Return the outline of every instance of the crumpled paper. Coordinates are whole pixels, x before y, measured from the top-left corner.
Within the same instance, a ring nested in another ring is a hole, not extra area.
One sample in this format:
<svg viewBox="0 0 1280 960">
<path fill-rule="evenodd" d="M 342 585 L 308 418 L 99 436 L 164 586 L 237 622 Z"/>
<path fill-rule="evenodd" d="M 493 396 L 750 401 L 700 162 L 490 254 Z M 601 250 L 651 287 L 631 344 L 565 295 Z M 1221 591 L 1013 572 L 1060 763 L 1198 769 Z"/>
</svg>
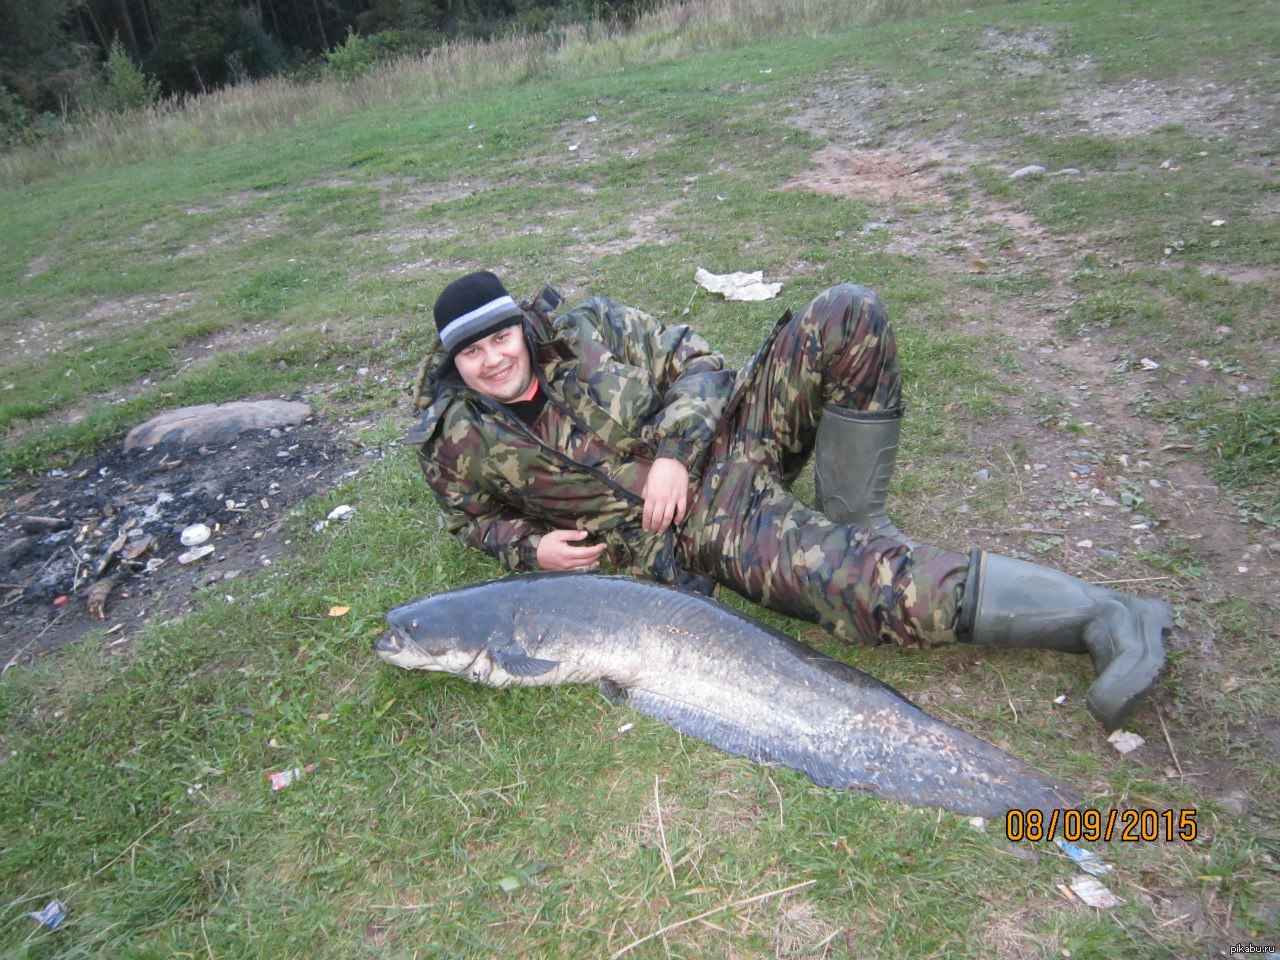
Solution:
<svg viewBox="0 0 1280 960">
<path fill-rule="evenodd" d="M 766 283 L 763 279 L 763 271 L 742 272 L 720 275 L 712 273 L 699 266 L 695 275 L 695 281 L 709 292 L 722 294 L 726 300 L 755 302 L 775 298 L 782 288 L 782 282 Z"/>
<path fill-rule="evenodd" d="M 1120 753 L 1127 754 L 1145 745 L 1145 740 L 1138 734 L 1122 730 L 1116 730 L 1108 737 L 1108 741 Z"/>
<path fill-rule="evenodd" d="M 1108 888 L 1093 877 L 1084 876 L 1074 879 L 1069 886 L 1070 891 L 1083 902 L 1090 906 L 1101 909 L 1111 909 L 1125 902 L 1114 895 Z"/>
</svg>

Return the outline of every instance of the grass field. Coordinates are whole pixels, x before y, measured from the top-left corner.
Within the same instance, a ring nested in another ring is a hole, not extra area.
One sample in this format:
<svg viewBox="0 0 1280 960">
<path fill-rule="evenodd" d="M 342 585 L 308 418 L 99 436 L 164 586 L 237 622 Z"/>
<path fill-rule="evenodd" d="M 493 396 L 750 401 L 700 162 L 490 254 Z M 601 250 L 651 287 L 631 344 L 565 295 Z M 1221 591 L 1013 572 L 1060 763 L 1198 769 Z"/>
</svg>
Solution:
<svg viewBox="0 0 1280 960">
<path fill-rule="evenodd" d="M 243 88 L 192 108 L 114 124 L 52 151 L 0 157 L 0 417 L 5 498 L 110 443 L 151 413 L 188 403 L 299 394 L 381 460 L 289 518 L 293 557 L 204 593 L 192 614 L 85 641 L 4 671 L 0 695 L 0 954 L 16 958 L 142 957 L 1211 957 L 1244 943 L 1280 945 L 1280 627 L 1275 590 L 1280 563 L 1280 363 L 1277 288 L 1280 2 L 1181 0 L 886 4 L 844 11 L 798 1 L 715 19 L 693 4 L 652 17 L 632 36 L 585 29 L 561 43 L 518 41 L 395 66 L 353 88 Z M 1082 707 L 1092 668 L 1071 656 L 962 647 L 929 654 L 836 645 L 813 627 L 738 605 L 893 685 L 938 716 L 1085 790 L 1094 807 L 1196 812 L 1196 841 L 1093 844 L 1116 869 L 1104 879 L 1123 904 L 1098 911 L 1061 892 L 1080 873 L 1052 844 L 1005 841 L 1004 826 L 822 790 L 789 770 L 754 767 L 612 706 L 591 688 L 495 691 L 383 667 L 369 649 L 388 606 L 502 571 L 447 537 L 407 447 L 412 373 L 435 341 L 429 306 L 445 281 L 479 267 L 497 270 L 519 297 L 550 281 L 571 301 L 600 293 L 691 324 L 741 363 L 783 310 L 844 279 L 874 286 L 897 322 L 911 408 L 890 507 L 914 538 L 1013 554 L 1170 601 L 1179 613 L 1167 678 L 1131 727 L 1147 745 L 1121 756 Z M 693 285 L 695 268 L 761 270 L 785 287 L 773 303 L 727 304 Z M 26 916 L 56 897 L 69 918 L 50 932 Z M 270 791 L 265 772 L 315 765 L 286 791 Z M 357 506 L 351 523 L 311 529 L 338 503 Z"/>
</svg>

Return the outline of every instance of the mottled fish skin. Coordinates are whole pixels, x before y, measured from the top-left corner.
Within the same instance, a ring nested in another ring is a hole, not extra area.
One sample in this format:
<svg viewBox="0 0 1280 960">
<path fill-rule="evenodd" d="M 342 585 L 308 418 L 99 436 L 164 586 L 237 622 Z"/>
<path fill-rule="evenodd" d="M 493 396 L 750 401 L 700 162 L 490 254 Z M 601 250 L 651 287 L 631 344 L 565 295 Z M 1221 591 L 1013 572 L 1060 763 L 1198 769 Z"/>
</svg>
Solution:
<svg viewBox="0 0 1280 960">
<path fill-rule="evenodd" d="M 1082 799 L 1073 788 L 1047 777 L 991 745 L 929 716 L 887 685 L 717 601 L 668 586 L 628 578 L 576 573 L 540 573 L 513 576 L 424 597 L 392 609 L 387 615 L 388 631 L 374 644 L 379 657 L 399 667 L 447 672 L 494 687 L 597 683 L 636 710 L 732 753 L 798 769 L 819 785 L 862 791 L 886 799 L 996 819 L 1008 811 L 1078 806 Z"/>
</svg>

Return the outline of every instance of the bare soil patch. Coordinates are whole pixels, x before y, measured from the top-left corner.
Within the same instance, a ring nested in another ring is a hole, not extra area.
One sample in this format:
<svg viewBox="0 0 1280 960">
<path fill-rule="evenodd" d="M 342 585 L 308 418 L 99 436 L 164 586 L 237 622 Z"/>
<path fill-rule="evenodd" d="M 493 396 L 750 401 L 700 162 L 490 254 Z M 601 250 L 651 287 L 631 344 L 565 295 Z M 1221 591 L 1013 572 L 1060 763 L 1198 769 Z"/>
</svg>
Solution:
<svg viewBox="0 0 1280 960">
<path fill-rule="evenodd" d="M 0 530 L 0 670 L 80 638 L 93 629 L 106 629 L 108 647 L 121 645 L 157 617 L 178 616 L 193 604 L 193 594 L 270 565 L 288 546 L 282 521 L 294 506 L 311 495 L 329 489 L 367 460 L 364 454 L 340 438 L 338 429 L 313 416 L 293 428 L 242 433 L 234 442 L 181 456 L 148 451 L 126 454 L 117 447 L 11 491 Z M 184 528 L 202 523 L 211 529 L 209 555 L 184 563 L 178 558 L 190 550 L 179 540 Z"/>
<path fill-rule="evenodd" d="M 271 211 L 260 215 L 242 219 L 238 222 L 230 216 L 223 221 L 226 225 L 224 229 L 188 244 L 174 256 L 187 257 L 199 256 L 221 248 L 232 248 L 268 239 L 279 235 L 286 230 L 286 219 L 282 211 Z"/>
<path fill-rule="evenodd" d="M 607 256 L 620 254 L 645 246 L 664 246 L 672 243 L 678 233 L 678 228 L 674 226 L 673 214 L 680 208 L 681 202 L 675 199 L 653 208 L 638 208 L 629 213 L 626 224 L 626 234 L 607 240 L 586 239 L 575 245 L 573 253 L 565 258 L 568 263 L 580 264 Z"/>
<path fill-rule="evenodd" d="M 1015 61 L 1021 58 L 1044 58 L 1053 53 L 1057 42 L 1056 37 L 1047 32 L 1021 33 L 1012 33 L 992 28 L 984 31 L 981 47 L 985 52 L 998 54 L 1003 57 Z"/>
<path fill-rule="evenodd" d="M 1221 87 L 1213 83 L 1165 84 L 1139 79 L 1116 88 L 1097 86 L 1079 89 L 1069 101 L 1069 107 L 1077 113 L 1091 132 L 1124 137 L 1131 137 L 1153 132 L 1163 126 L 1178 125 L 1210 137 L 1223 135 L 1246 140 L 1258 140 L 1259 125 L 1265 117 L 1274 115 L 1277 105 L 1274 95 L 1247 89 Z"/>
<path fill-rule="evenodd" d="M 945 154 L 914 156 L 892 149 L 879 149 L 832 143 L 821 149 L 812 159 L 816 168 L 788 183 L 785 188 L 806 190 L 829 195 L 854 197 L 859 199 L 911 204 L 920 202 L 947 203 L 951 198 L 941 183 L 941 175 L 949 161 Z"/>
<path fill-rule="evenodd" d="M 30 279 L 40 275 L 48 271 L 53 264 L 52 258 L 46 255 L 39 255 L 29 262 L 27 270 L 24 275 L 24 279 Z"/>
<path fill-rule="evenodd" d="M 33 318 L 10 342 L 6 365 L 29 362 L 59 349 L 73 347 L 83 341 L 86 354 L 92 351 L 94 342 L 109 337 L 116 331 L 131 331 L 189 308 L 196 302 L 196 295 L 191 293 L 157 293 L 99 301 L 70 316 Z"/>
<path fill-rule="evenodd" d="M 375 181 L 375 186 L 381 191 L 383 208 L 393 211 L 414 213 L 435 205 L 467 198 L 490 189 L 489 183 L 479 180 L 452 180 L 445 182 L 433 182 L 394 177 L 386 177 Z"/>
</svg>

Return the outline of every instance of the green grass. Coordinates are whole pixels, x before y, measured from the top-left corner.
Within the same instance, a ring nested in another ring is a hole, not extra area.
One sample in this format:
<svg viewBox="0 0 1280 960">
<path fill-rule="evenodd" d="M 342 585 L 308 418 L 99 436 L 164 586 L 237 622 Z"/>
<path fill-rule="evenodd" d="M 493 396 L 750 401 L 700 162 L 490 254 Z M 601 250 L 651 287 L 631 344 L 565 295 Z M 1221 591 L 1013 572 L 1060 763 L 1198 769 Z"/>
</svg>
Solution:
<svg viewBox="0 0 1280 960">
<path fill-rule="evenodd" d="M 1264 395 L 1242 396 L 1238 393 L 1224 396 L 1222 389 L 1202 389 L 1193 398 L 1190 412 L 1183 414 L 1180 422 L 1193 432 L 1199 446 L 1209 457 L 1214 477 L 1238 494 L 1242 513 L 1264 523 L 1272 529 L 1280 528 L 1280 486 L 1276 483 L 1280 472 L 1280 403 L 1277 399 L 1277 386 L 1274 380 Z"/>
<path fill-rule="evenodd" d="M 0 695 L 0 955 L 25 958 L 231 956 L 611 956 L 721 956 L 1201 957 L 1235 942 L 1272 942 L 1277 930 L 1275 718 L 1277 609 L 1260 588 L 1244 596 L 1240 557 L 1199 536 L 1195 510 L 1237 520 L 1258 566 L 1273 549 L 1277 463 L 1274 174 L 1261 161 L 1276 131 L 1273 113 L 1207 132 L 1193 115 L 1119 134 L 1083 124 L 1089 95 L 1145 100 L 1152 88 L 1211 109 L 1207 82 L 1270 102 L 1279 85 L 1265 67 L 1280 21 L 1275 2 L 1016 3 L 875 5 L 860 24 L 827 11 L 744 14 L 721 43 L 691 4 L 631 36 L 582 35 L 561 48 L 504 46 L 488 60 L 414 66 L 350 88 L 243 90 L 64 145 L 62 154 L 5 157 L 0 202 L 0 334 L 22 351 L 0 358 L 0 473 L 10 485 L 118 440 L 138 420 L 176 405 L 323 390 L 322 415 L 373 419 L 362 441 L 390 454 L 348 486 L 300 506 L 289 524 L 294 558 L 212 590 L 182 622 L 156 625 L 113 654 L 102 635 L 4 674 Z M 440 534 L 436 509 L 409 452 L 393 444 L 407 423 L 407 381 L 435 340 L 429 305 L 444 282 L 476 266 L 498 269 L 518 296 L 550 280 L 572 297 L 602 293 L 693 324 L 736 363 L 746 359 L 781 311 L 847 278 L 874 285 L 895 315 L 911 408 L 892 505 L 908 532 L 964 547 L 977 543 L 1108 580 L 1143 579 L 1177 606 L 1181 625 L 1169 675 L 1137 725 L 1149 748 L 1125 758 L 1110 750 L 1080 703 L 1093 671 L 1081 657 L 955 647 L 932 655 L 838 646 L 814 628 L 739 605 L 910 694 L 932 713 L 1083 787 L 1099 804 L 1198 810 L 1202 836 L 1194 844 L 1100 844 L 1124 905 L 1107 913 L 1069 904 L 1057 891 L 1075 872 L 1044 843 L 1012 855 L 997 823 L 976 831 L 964 819 L 822 790 L 790 770 L 757 768 L 609 705 L 591 689 L 493 691 L 382 667 L 369 650 L 385 609 L 410 597 L 498 574 L 498 566 Z M 970 160 L 945 172 L 936 194 L 834 196 L 786 188 L 828 139 L 793 125 L 817 92 L 834 95 L 835 140 L 878 150 L 949 144 Z M 1051 373 L 1055 355 L 1025 347 L 1017 323 L 1041 317 L 1059 348 L 1089 339 L 1122 385 L 1141 357 L 1159 357 L 1131 411 L 1159 423 L 1158 442 L 1111 428 L 1076 379 Z M 787 284 L 776 302 L 728 305 L 693 286 L 695 267 L 762 270 Z M 1201 502 L 1160 496 L 1167 445 L 1224 487 Z M 65 928 L 46 934 L 24 915 L 57 896 L 70 908 Z M 1007 173 L 1032 161 L 1083 174 L 1010 182 Z M 355 521 L 316 532 L 309 526 L 339 502 L 359 505 Z M 309 764 L 316 769 L 276 794 L 264 773 Z M 1051 255 L 1024 257 L 1029 223 L 1053 243 Z M 356 363 L 388 375 L 347 384 L 336 368 Z M 1097 494 L 1054 469 L 1087 463 Z M 1126 531 L 1142 517 L 1156 533 L 1136 546 Z"/>
</svg>

